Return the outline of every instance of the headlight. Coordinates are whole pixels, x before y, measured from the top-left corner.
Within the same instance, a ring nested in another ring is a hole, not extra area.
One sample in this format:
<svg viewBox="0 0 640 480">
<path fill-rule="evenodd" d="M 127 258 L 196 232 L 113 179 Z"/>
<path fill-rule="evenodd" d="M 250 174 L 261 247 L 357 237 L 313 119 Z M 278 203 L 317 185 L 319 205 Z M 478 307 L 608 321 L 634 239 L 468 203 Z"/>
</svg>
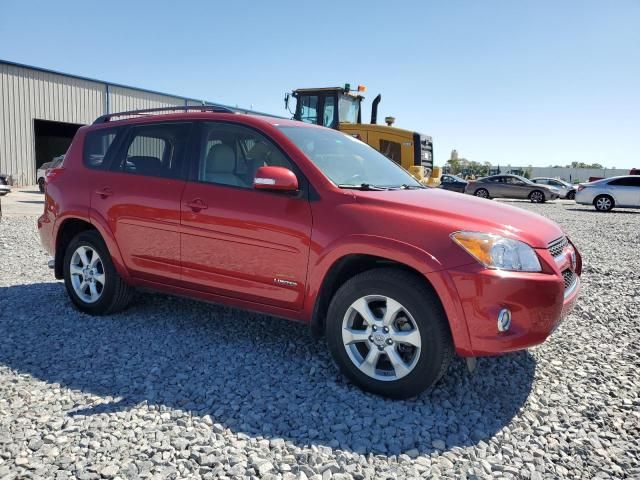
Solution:
<svg viewBox="0 0 640 480">
<path fill-rule="evenodd" d="M 466 232 L 462 231 L 451 234 L 451 238 L 466 251 L 487 268 L 501 269 L 505 270 L 535 272 L 541 271 L 541 267 L 536 253 L 533 248 L 523 242 L 503 237 L 498 235 L 476 232 Z"/>
</svg>

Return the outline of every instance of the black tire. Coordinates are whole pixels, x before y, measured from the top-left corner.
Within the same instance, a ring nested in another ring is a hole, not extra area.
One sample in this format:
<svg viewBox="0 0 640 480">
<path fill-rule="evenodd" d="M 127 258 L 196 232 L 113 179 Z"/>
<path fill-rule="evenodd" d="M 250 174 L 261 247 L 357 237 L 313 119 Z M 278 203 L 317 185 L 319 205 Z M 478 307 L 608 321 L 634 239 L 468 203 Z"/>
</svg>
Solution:
<svg viewBox="0 0 640 480">
<path fill-rule="evenodd" d="M 474 192 L 474 196 L 478 197 L 483 198 L 489 199 L 490 198 L 488 190 L 487 190 L 484 188 L 479 188 Z"/>
<path fill-rule="evenodd" d="M 40 178 L 39 180 L 38 178 L 38 186 L 41 193 L 44 193 L 45 191 L 45 182 L 44 178 Z"/>
<path fill-rule="evenodd" d="M 545 193 L 539 190 L 533 190 L 529 195 L 529 200 L 533 203 L 545 203 L 546 199 Z"/>
<path fill-rule="evenodd" d="M 607 195 L 599 195 L 594 198 L 593 204 L 596 210 L 602 212 L 609 212 L 614 208 L 615 204 L 614 200 L 611 196 Z"/>
<path fill-rule="evenodd" d="M 573 190 L 569 191 L 566 198 L 570 200 L 575 200 L 576 192 Z"/>
<path fill-rule="evenodd" d="M 414 274 L 393 268 L 378 268 L 356 275 L 340 287 L 331 301 L 328 312 L 326 326 L 326 334 L 329 349 L 336 363 L 347 378 L 364 390 L 387 397 L 400 399 L 414 397 L 435 384 L 447 370 L 454 352 L 452 339 L 447 319 L 442 307 L 436 296 L 421 278 Z M 347 312 L 355 301 L 367 295 L 383 295 L 397 301 L 408 311 L 415 321 L 421 340 L 421 349 L 415 365 L 406 376 L 390 381 L 378 380 L 361 371 L 350 358 L 342 337 L 342 324 Z"/>
<path fill-rule="evenodd" d="M 100 234 L 95 229 L 81 233 L 72 239 L 64 253 L 63 268 L 64 280 L 68 295 L 77 309 L 91 315 L 105 315 L 115 313 L 127 307 L 133 297 L 134 289 L 123 281 L 115 269 L 109 252 Z M 87 246 L 97 252 L 102 262 L 105 278 L 104 286 L 99 299 L 93 303 L 88 303 L 78 296 L 72 284 L 70 269 L 73 254 L 80 246 Z"/>
</svg>

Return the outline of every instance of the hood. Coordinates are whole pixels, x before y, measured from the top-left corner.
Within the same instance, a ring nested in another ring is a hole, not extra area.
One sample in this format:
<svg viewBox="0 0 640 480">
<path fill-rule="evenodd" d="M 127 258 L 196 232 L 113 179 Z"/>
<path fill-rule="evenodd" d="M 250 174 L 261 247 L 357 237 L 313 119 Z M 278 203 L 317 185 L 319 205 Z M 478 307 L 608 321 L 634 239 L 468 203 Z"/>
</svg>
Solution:
<svg viewBox="0 0 640 480">
<path fill-rule="evenodd" d="M 463 230 L 492 233 L 520 240 L 536 248 L 547 248 L 549 243 L 564 235 L 562 229 L 554 222 L 540 215 L 502 203 L 435 188 L 414 190 L 370 191 L 353 191 L 358 201 L 374 205 L 380 208 L 393 210 L 398 215 L 406 216 L 415 225 L 422 225 L 426 228 L 437 227 L 450 233 Z"/>
</svg>

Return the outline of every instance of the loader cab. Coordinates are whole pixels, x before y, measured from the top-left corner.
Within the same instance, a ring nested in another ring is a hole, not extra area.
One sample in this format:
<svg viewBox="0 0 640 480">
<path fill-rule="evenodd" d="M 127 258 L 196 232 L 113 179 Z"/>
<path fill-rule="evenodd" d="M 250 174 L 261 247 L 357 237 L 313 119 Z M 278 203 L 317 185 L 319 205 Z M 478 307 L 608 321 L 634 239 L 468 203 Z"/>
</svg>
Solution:
<svg viewBox="0 0 640 480">
<path fill-rule="evenodd" d="M 340 123 L 357 124 L 361 123 L 361 103 L 364 97 L 358 93 L 365 90 L 359 86 L 358 91 L 352 92 L 348 84 L 343 87 L 338 87 L 311 89 L 300 89 L 293 91 L 292 95 L 296 100 L 296 107 L 293 119 L 330 128 L 338 129 Z M 285 98 L 285 103 L 288 107 L 289 94 Z"/>
</svg>

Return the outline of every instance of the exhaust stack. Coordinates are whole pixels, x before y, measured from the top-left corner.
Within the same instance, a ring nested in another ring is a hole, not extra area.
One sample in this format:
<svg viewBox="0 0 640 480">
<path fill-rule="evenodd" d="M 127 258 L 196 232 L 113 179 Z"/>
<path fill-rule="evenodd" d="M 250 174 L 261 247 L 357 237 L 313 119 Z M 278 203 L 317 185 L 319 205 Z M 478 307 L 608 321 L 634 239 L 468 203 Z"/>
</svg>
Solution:
<svg viewBox="0 0 640 480">
<path fill-rule="evenodd" d="M 377 122 L 378 104 L 380 103 L 381 99 L 381 94 L 378 94 L 374 99 L 372 103 L 371 116 L 371 124 L 376 124 Z"/>
</svg>

